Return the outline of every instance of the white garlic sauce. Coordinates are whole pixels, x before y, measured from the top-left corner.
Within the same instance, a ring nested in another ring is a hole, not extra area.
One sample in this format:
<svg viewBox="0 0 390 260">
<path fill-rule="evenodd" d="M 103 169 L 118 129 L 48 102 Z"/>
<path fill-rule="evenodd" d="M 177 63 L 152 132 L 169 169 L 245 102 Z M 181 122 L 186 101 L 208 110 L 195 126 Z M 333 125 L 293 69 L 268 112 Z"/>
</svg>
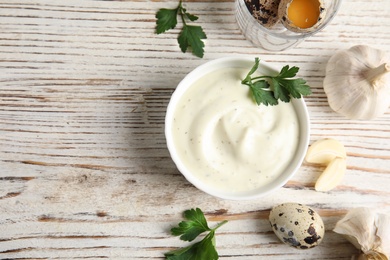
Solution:
<svg viewBox="0 0 390 260">
<path fill-rule="evenodd" d="M 292 104 L 281 102 L 276 106 L 257 106 L 251 95 L 249 87 L 241 84 L 241 80 L 245 77 L 248 70 L 239 68 L 223 68 L 212 72 L 202 77 L 186 90 L 178 104 L 174 115 L 173 130 L 174 144 L 183 163 L 203 183 L 223 192 L 236 193 L 245 192 L 259 188 L 276 179 L 288 165 L 296 151 L 299 137 L 299 126 L 298 119 Z"/>
</svg>

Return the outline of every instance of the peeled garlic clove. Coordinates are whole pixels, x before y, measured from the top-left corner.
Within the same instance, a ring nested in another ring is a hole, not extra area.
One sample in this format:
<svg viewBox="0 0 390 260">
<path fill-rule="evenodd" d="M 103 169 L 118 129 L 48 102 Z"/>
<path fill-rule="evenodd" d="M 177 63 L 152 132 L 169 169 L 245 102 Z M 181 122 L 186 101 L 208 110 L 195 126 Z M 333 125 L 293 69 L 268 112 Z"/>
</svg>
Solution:
<svg viewBox="0 0 390 260">
<path fill-rule="evenodd" d="M 330 162 L 324 171 L 320 176 L 316 182 L 315 186 L 315 190 L 318 191 L 328 191 L 336 187 L 341 181 L 346 171 L 346 159 L 344 158 L 336 157 Z"/>
<path fill-rule="evenodd" d="M 279 18 L 284 26 L 289 30 L 296 32 L 309 32 L 315 30 L 322 22 L 326 10 L 322 0 L 281 0 L 278 11 Z"/>
<path fill-rule="evenodd" d="M 358 249 L 365 253 L 357 259 L 373 259 L 375 260 L 388 259 L 390 254 L 390 215 L 381 214 L 369 208 L 356 208 L 349 211 L 342 219 L 337 222 L 333 231 L 344 236 L 349 241 Z"/>
<path fill-rule="evenodd" d="M 311 145 L 308 150 L 305 159 L 305 161 L 309 163 L 320 164 L 329 164 L 334 158 L 338 157 L 342 158 L 346 158 L 346 151 L 344 145 L 338 141 L 330 138 L 325 138 L 327 139 L 322 139 L 318 140 Z"/>
</svg>

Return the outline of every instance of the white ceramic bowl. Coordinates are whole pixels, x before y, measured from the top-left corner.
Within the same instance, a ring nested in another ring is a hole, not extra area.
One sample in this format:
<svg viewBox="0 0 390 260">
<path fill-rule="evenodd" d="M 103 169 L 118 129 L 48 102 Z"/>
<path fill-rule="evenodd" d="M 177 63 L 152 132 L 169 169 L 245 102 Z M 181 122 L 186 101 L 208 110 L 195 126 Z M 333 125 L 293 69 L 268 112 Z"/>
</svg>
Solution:
<svg viewBox="0 0 390 260">
<path fill-rule="evenodd" d="M 274 181 L 260 188 L 238 193 L 226 191 L 222 192 L 207 185 L 198 179 L 194 173 L 189 170 L 186 164 L 182 161 L 178 155 L 178 149 L 175 145 L 174 140 L 174 136 L 172 130 L 175 110 L 177 109 L 177 105 L 183 94 L 193 83 L 206 74 L 218 69 L 227 68 L 248 68 L 248 72 L 254 63 L 254 57 L 230 57 L 226 58 L 222 58 L 210 61 L 198 67 L 191 72 L 181 81 L 172 95 L 167 110 L 165 121 L 165 133 L 168 149 L 172 158 L 178 169 L 185 177 L 192 184 L 199 189 L 209 194 L 223 199 L 236 200 L 245 200 L 254 199 L 265 195 L 283 186 L 298 170 L 302 163 L 308 147 L 309 141 L 309 135 L 310 125 L 308 112 L 303 98 L 299 99 L 292 99 L 292 103 L 298 118 L 299 124 L 299 136 L 298 146 L 295 153 L 292 158 L 287 167 Z M 273 75 L 277 74 L 280 70 L 274 68 L 262 61 L 258 71 L 262 74 Z"/>
</svg>

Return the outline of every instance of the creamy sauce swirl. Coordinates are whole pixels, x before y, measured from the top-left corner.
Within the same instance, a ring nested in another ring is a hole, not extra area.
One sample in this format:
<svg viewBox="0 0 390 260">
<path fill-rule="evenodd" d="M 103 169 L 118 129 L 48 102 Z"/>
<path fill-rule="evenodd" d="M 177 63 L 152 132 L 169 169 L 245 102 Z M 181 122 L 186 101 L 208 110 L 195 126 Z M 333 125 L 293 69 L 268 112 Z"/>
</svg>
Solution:
<svg viewBox="0 0 390 260">
<path fill-rule="evenodd" d="M 253 100 L 248 86 L 241 85 L 241 79 L 245 77 L 247 70 L 236 68 L 224 68 L 212 72 L 199 79 L 183 94 L 174 113 L 173 132 L 174 144 L 183 163 L 198 178 L 204 183 L 223 192 L 238 193 L 250 191 L 261 187 L 274 180 L 281 174 L 293 157 L 298 145 L 299 133 L 298 119 L 292 104 L 281 102 L 276 106 L 257 106 Z"/>
</svg>

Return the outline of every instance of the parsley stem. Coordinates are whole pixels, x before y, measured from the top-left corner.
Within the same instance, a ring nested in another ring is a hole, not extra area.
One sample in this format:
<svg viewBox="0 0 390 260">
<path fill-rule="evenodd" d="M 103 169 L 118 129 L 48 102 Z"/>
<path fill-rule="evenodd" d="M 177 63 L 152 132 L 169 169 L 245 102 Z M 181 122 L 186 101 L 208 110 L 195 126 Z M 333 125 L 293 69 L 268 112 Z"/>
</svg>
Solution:
<svg viewBox="0 0 390 260">
<path fill-rule="evenodd" d="M 229 221 L 225 220 L 223 221 L 219 223 L 218 223 L 216 227 L 212 229 L 214 231 L 218 229 L 220 227 L 228 222 Z"/>
<path fill-rule="evenodd" d="M 258 77 L 253 77 L 252 80 L 255 80 L 265 78 L 275 78 L 271 76 L 256 76 Z"/>
<path fill-rule="evenodd" d="M 182 3 L 182 1 L 180 0 L 179 3 L 178 11 L 179 11 L 184 27 L 185 26 L 187 25 L 185 19 L 183 8 Z"/>
</svg>

